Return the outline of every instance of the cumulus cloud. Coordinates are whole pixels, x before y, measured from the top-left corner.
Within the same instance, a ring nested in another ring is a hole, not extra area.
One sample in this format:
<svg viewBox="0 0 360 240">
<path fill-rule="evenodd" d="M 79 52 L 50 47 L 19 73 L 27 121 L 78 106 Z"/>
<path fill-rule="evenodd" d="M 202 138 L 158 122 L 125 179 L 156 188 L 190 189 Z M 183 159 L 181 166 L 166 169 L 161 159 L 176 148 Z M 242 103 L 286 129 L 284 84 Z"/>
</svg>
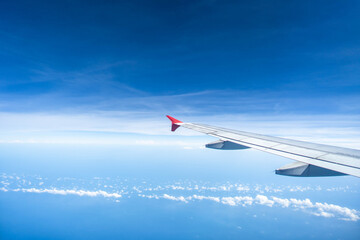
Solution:
<svg viewBox="0 0 360 240">
<path fill-rule="evenodd" d="M 237 196 L 233 197 L 222 197 L 221 199 L 221 203 L 232 206 L 242 205 L 240 206 L 252 205 L 254 200 L 252 197 L 248 196 Z"/>
<path fill-rule="evenodd" d="M 265 196 L 261 195 L 257 195 L 255 199 L 260 205 L 265 205 L 271 207 L 273 206 L 274 202 L 274 201 L 269 199 Z"/>
<path fill-rule="evenodd" d="M 189 199 L 190 201 L 191 197 L 190 198 L 186 198 L 182 196 L 178 197 L 172 196 L 167 194 L 163 194 L 162 198 L 171 200 L 184 202 L 187 203 Z"/>
<path fill-rule="evenodd" d="M 308 199 L 301 200 L 292 198 L 290 200 L 291 204 L 297 207 L 302 208 L 308 208 L 313 207 L 313 206 L 312 202 Z"/>
<path fill-rule="evenodd" d="M 171 188 L 174 190 L 185 190 L 185 188 L 181 186 L 173 186 L 172 184 Z"/>
<path fill-rule="evenodd" d="M 159 196 L 155 195 L 148 195 L 142 194 L 138 194 L 139 197 L 151 199 L 159 199 Z"/>
<path fill-rule="evenodd" d="M 273 201 L 283 207 L 289 207 L 290 203 L 290 200 L 286 199 L 279 198 L 275 197 L 271 198 L 273 199 Z"/>
<path fill-rule="evenodd" d="M 337 214 L 341 216 L 344 216 L 340 219 L 351 221 L 356 221 L 360 220 L 360 212 L 353 209 L 350 209 L 346 207 L 342 207 L 337 205 L 325 203 L 318 203 L 318 202 L 314 204 L 314 207 L 318 209 L 318 213 L 322 215 L 321 216 L 329 217 L 331 215 Z"/>
<path fill-rule="evenodd" d="M 313 203 L 310 199 L 306 199 L 302 200 L 291 198 L 291 199 L 272 197 L 272 200 L 277 204 L 282 207 L 291 207 L 297 209 L 301 209 L 305 210 L 310 211 L 311 214 L 318 216 L 327 217 L 327 218 L 332 217 L 337 217 L 343 220 L 352 221 L 358 221 L 360 218 L 360 212 L 354 209 L 350 209 L 346 207 L 342 207 L 338 205 L 325 203 L 318 203 L 320 202 Z"/>
<path fill-rule="evenodd" d="M 323 203 L 318 202 L 314 203 L 309 199 L 296 199 L 292 198 L 290 199 L 274 197 L 269 197 L 262 195 L 258 195 L 254 198 L 249 196 L 225 197 L 222 198 L 221 203 L 232 206 L 245 206 L 255 204 L 264 205 L 269 207 L 278 206 L 285 208 L 291 207 L 295 209 L 300 209 L 308 211 L 312 214 L 317 216 L 328 217 L 337 217 L 343 220 L 354 221 L 360 220 L 360 212 L 354 209 L 350 209 L 346 207 L 342 207 L 338 205 Z"/>
<path fill-rule="evenodd" d="M 251 189 L 247 186 L 239 185 L 241 186 L 237 186 L 236 190 L 239 191 L 248 191 Z"/>
<path fill-rule="evenodd" d="M 194 200 L 208 200 L 216 202 L 220 202 L 220 198 L 218 197 L 206 196 L 198 195 L 186 196 L 188 197 L 180 196 L 175 196 L 167 194 L 159 195 L 154 194 L 152 195 L 139 194 L 138 196 L 143 198 L 156 199 L 165 199 L 169 200 L 178 201 L 186 203 L 189 203 L 189 201 Z"/>
<path fill-rule="evenodd" d="M 192 198 L 198 200 L 209 200 L 217 202 L 220 202 L 220 198 L 219 197 L 205 196 L 193 195 Z"/>
<path fill-rule="evenodd" d="M 334 217 L 334 214 L 326 212 L 321 212 L 319 213 L 315 212 L 311 214 L 314 214 L 312 215 L 326 217 L 327 218 Z"/>
</svg>

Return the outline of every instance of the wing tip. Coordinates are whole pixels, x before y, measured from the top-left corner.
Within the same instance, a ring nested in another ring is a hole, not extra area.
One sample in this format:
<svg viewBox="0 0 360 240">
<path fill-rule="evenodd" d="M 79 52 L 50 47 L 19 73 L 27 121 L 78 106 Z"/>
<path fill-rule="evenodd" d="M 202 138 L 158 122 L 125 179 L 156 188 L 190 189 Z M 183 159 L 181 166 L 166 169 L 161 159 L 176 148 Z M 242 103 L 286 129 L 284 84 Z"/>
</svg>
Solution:
<svg viewBox="0 0 360 240">
<path fill-rule="evenodd" d="M 169 116 L 171 115 L 166 115 L 167 118 L 174 124 L 178 123 L 182 123 L 183 122 L 179 120 L 174 118 L 174 117 Z"/>
<path fill-rule="evenodd" d="M 178 127 L 180 127 L 179 123 L 183 123 L 183 122 L 168 115 L 165 116 L 172 122 L 171 131 L 175 131 Z"/>
</svg>

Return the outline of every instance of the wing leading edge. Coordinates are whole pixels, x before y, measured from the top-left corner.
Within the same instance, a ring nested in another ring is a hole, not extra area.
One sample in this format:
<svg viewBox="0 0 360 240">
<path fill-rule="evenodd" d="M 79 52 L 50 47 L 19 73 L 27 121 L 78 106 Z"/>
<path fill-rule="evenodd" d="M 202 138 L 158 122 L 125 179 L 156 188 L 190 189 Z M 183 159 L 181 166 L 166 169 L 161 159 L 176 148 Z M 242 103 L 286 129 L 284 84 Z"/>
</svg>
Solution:
<svg viewBox="0 0 360 240">
<path fill-rule="evenodd" d="M 297 162 L 287 165 L 276 170 L 276 174 L 292 176 L 327 176 L 350 175 L 360 177 L 360 150 L 351 149 L 312 143 L 282 138 L 269 136 L 246 132 L 217 127 L 203 124 L 187 123 L 182 122 L 172 117 L 168 116 L 172 123 L 172 131 L 175 131 L 180 126 L 215 137 L 219 138 L 219 141 L 207 144 L 206 147 L 209 148 L 224 150 L 230 150 L 252 148 L 296 160 Z"/>
</svg>

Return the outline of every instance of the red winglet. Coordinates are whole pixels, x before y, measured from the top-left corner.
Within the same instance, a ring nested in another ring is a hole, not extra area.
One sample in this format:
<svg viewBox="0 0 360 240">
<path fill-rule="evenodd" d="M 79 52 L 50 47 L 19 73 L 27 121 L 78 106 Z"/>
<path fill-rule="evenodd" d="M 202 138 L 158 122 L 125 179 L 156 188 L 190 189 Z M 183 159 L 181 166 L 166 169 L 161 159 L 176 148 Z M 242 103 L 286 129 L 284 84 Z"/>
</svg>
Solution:
<svg viewBox="0 0 360 240">
<path fill-rule="evenodd" d="M 168 115 L 166 115 L 170 120 L 172 123 L 171 131 L 174 131 L 179 127 L 181 126 L 176 123 L 182 123 L 181 121 L 174 118 Z"/>
</svg>

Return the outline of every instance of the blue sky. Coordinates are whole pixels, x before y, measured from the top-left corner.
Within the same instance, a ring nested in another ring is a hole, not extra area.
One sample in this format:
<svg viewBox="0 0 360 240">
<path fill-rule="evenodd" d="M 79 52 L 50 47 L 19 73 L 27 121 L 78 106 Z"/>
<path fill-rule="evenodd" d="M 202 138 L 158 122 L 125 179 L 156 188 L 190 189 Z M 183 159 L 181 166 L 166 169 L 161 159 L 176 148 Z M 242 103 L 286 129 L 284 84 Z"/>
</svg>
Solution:
<svg viewBox="0 0 360 240">
<path fill-rule="evenodd" d="M 360 84 L 359 34 L 360 22 L 358 1 L 303 1 L 299 2 L 277 1 L 252 1 L 248 3 L 233 1 L 135 1 L 115 3 L 111 1 L 92 2 L 76 1 L 6 1 L 1 3 L 0 42 L 1 111 L 12 112 L 83 110 L 129 110 L 134 111 L 171 110 L 194 109 L 198 112 L 253 112 L 264 111 L 270 113 L 326 113 L 359 114 L 359 108 L 354 102 L 359 100 Z M 165 100 L 178 95 L 175 102 Z"/>
<path fill-rule="evenodd" d="M 174 133 L 170 132 L 170 124 L 165 115 L 169 114 L 184 121 L 204 123 L 258 133 L 360 149 L 360 1 L 353 1 L 86 1 L 0 1 L 0 202 L 0 237 L 23 239 L 57 238 L 116 239 L 122 238 L 191 239 L 232 239 L 309 238 L 358 239 L 360 214 L 359 199 L 359 179 L 349 176 L 334 178 L 291 178 L 275 175 L 273 171 L 291 160 L 257 151 L 219 151 L 204 149 L 203 145 L 216 139 L 180 128 Z"/>
</svg>

